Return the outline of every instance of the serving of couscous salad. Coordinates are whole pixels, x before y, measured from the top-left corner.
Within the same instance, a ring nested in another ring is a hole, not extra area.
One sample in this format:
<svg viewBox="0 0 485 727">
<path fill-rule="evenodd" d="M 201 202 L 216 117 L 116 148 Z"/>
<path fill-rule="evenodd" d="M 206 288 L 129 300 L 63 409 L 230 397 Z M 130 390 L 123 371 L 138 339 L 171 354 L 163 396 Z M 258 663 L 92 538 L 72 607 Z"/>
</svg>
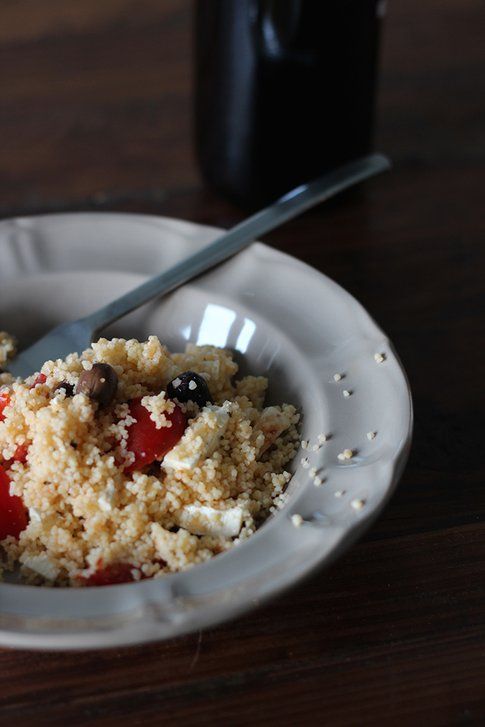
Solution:
<svg viewBox="0 0 485 727">
<path fill-rule="evenodd" d="M 293 405 L 264 406 L 268 380 L 259 376 L 238 377 L 238 366 L 229 350 L 188 344 L 184 353 L 170 353 L 155 335 L 146 340 L 100 339 L 81 355 L 71 354 L 65 360 L 47 361 L 38 373 L 25 380 L 14 379 L 7 373 L 0 373 L 0 550 L 2 572 L 19 569 L 23 582 L 42 585 L 91 586 L 129 582 L 179 571 L 207 560 L 247 539 L 285 500 L 285 490 L 292 475 L 285 469 L 299 448 L 298 413 Z M 15 352 L 14 340 L 0 331 L 0 371 Z"/>
</svg>

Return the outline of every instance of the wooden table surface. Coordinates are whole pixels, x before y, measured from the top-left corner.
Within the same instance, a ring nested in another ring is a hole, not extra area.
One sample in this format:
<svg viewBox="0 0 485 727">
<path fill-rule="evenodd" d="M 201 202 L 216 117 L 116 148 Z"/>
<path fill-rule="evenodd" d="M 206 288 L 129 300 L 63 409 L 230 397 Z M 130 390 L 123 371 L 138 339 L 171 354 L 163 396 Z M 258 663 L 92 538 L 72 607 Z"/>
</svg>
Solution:
<svg viewBox="0 0 485 727">
<path fill-rule="evenodd" d="M 485 496 L 483 471 L 483 368 L 479 357 L 484 338 L 483 300 L 485 149 L 484 125 L 485 7 L 482 0 L 409 0 L 390 4 L 382 60 L 378 147 L 393 157 L 394 171 L 269 235 L 266 241 L 325 271 L 357 297 L 391 336 L 409 374 L 416 410 L 414 447 L 403 480 L 387 509 L 365 538 L 330 568 L 256 612 L 215 629 L 155 645 L 111 651 L 57 654 L 0 650 L 0 724 L 16 724 L 220 724 L 439 725 L 485 724 Z M 0 1 L 0 215 L 87 209 L 144 211 L 227 227 L 242 218 L 242 212 L 203 187 L 192 158 L 190 116 L 190 53 L 191 5 L 185 0 L 85 0 L 81 4 L 57 0 Z"/>
</svg>

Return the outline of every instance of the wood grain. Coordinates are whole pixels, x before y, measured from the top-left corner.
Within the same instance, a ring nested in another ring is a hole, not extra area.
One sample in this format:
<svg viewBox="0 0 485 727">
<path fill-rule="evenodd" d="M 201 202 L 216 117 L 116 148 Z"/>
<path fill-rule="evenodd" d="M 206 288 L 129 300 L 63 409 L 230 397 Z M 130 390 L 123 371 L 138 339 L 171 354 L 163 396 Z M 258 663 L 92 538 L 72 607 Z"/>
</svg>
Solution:
<svg viewBox="0 0 485 727">
<path fill-rule="evenodd" d="M 183 724 L 479 725 L 485 723 L 485 496 L 483 472 L 483 311 L 485 146 L 484 123 L 485 51 L 483 41 L 485 9 L 481 0 L 412 0 L 391 4 L 383 47 L 378 146 L 395 160 L 394 171 L 270 234 L 267 241 L 325 271 L 359 298 L 391 336 L 409 374 L 416 411 L 415 439 L 410 461 L 395 497 L 368 535 L 332 567 L 258 611 L 219 628 L 156 645 L 112 651 L 65 654 L 0 651 L 0 722 L 5 725 L 162 724 L 178 720 Z M 190 5 L 187 1 L 111 0 L 63 3 L 58 0 L 0 2 L 0 59 L 2 102 L 0 108 L 0 215 L 56 210 L 113 209 L 153 212 L 226 227 L 242 218 L 242 212 L 203 186 L 193 162 L 191 139 Z"/>
</svg>

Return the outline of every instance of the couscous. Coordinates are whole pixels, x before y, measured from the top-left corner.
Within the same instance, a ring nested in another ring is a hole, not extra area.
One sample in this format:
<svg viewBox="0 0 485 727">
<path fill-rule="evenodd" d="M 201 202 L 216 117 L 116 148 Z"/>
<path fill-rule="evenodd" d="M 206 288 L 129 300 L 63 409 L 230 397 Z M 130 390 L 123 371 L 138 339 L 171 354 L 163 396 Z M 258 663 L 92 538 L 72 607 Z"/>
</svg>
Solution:
<svg viewBox="0 0 485 727">
<path fill-rule="evenodd" d="M 229 350 L 188 344 L 184 353 L 172 353 L 153 335 L 146 341 L 102 338 L 81 355 L 71 354 L 65 360 L 47 361 L 39 373 L 22 382 L 0 372 L 0 539 L 3 571 L 19 568 L 23 582 L 64 586 L 104 585 L 161 576 L 201 563 L 247 539 L 272 512 L 283 504 L 290 473 L 285 469 L 299 447 L 298 412 L 293 405 L 264 406 L 268 379 L 254 375 L 237 379 L 238 367 Z M 0 333 L 0 367 L 14 351 L 14 341 L 6 334 Z"/>
</svg>

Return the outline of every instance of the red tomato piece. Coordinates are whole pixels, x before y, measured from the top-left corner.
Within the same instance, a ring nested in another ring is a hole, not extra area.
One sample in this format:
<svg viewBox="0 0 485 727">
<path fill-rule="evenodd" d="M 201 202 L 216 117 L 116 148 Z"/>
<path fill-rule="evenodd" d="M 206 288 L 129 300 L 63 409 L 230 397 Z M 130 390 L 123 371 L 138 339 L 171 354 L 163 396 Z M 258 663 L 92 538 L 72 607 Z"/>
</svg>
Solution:
<svg viewBox="0 0 485 727">
<path fill-rule="evenodd" d="M 29 448 L 27 444 L 22 444 L 24 445 L 19 445 L 16 450 L 13 457 L 13 461 L 24 463 L 26 462 Z"/>
<path fill-rule="evenodd" d="M 34 380 L 33 385 L 32 383 L 31 388 L 35 388 L 35 386 L 39 384 L 43 384 L 46 382 L 47 378 L 43 373 L 39 373 Z"/>
<path fill-rule="evenodd" d="M 28 451 L 29 446 L 25 444 L 23 445 L 19 445 L 16 449 L 14 455 L 11 459 L 7 460 L 2 463 L 4 470 L 8 470 L 11 466 L 13 462 L 18 462 L 25 463 L 27 459 Z"/>
<path fill-rule="evenodd" d="M 19 534 L 25 529 L 28 523 L 28 517 L 26 509 L 20 497 L 10 495 L 9 489 L 10 479 L 1 465 L 0 468 L 0 541 L 4 539 L 9 535 L 18 538 Z"/>
<path fill-rule="evenodd" d="M 11 400 L 10 393 L 6 391 L 2 392 L 0 392 L 0 421 L 3 421 L 5 417 L 3 413 L 4 409 L 8 406 Z"/>
<path fill-rule="evenodd" d="M 141 469 L 157 460 L 161 460 L 169 450 L 173 448 L 181 438 L 186 428 L 186 418 L 179 406 L 175 405 L 174 411 L 170 414 L 166 414 L 167 419 L 171 422 L 171 427 L 164 427 L 157 429 L 155 423 L 151 418 L 149 412 L 141 403 L 141 398 L 130 401 L 130 415 L 137 421 L 128 428 L 127 450 L 134 453 L 136 460 L 126 468 L 127 473 Z"/>
<path fill-rule="evenodd" d="M 132 573 L 133 567 L 130 563 L 116 563 L 105 567 L 99 567 L 93 574 L 88 577 L 82 577 L 81 579 L 85 586 L 89 587 L 94 586 L 100 586 L 118 584 L 131 582 L 135 580 Z"/>
</svg>

